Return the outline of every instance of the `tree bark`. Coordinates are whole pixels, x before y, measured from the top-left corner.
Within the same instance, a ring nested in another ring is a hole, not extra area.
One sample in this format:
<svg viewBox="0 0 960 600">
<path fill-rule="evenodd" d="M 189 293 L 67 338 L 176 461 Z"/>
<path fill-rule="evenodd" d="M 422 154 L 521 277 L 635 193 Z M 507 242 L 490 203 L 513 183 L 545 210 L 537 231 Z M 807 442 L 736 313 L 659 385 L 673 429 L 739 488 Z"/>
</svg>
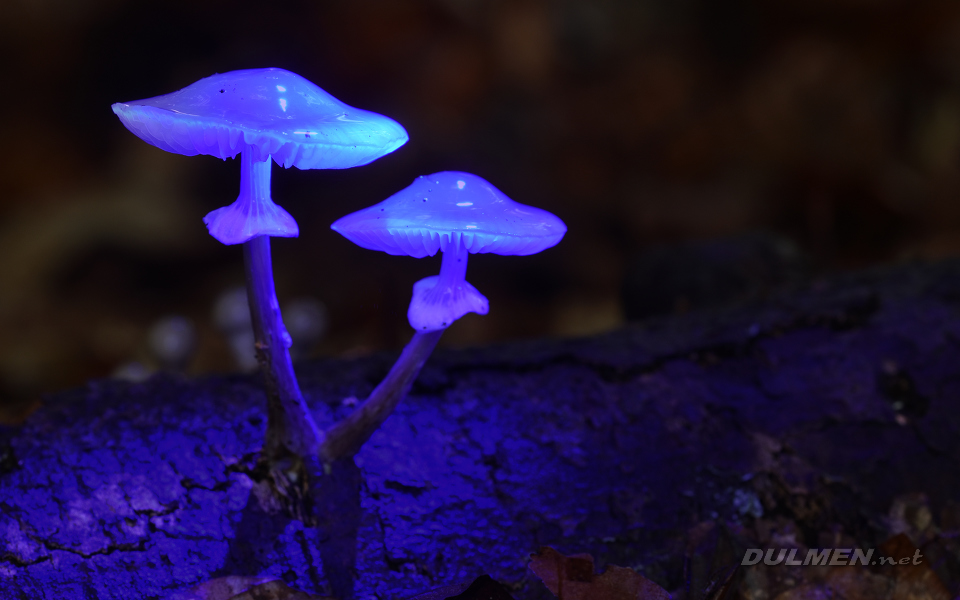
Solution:
<svg viewBox="0 0 960 600">
<path fill-rule="evenodd" d="M 207 377 L 189 381 L 160 375 L 140 385 L 105 380 L 53 396 L 22 428 L 7 434 L 0 486 L 0 598 L 89 599 L 165 598 L 206 579 L 226 575 L 273 575 L 302 590 L 323 594 L 349 585 L 352 574 L 331 566 L 356 559 L 356 597 L 402 598 L 487 573 L 512 587 L 516 599 L 551 597 L 525 567 L 527 556 L 547 543 L 568 554 L 589 551 L 599 563 L 636 567 L 667 590 L 695 592 L 713 565 L 739 561 L 746 541 L 786 532 L 808 547 L 874 546 L 890 535 L 899 506 L 916 501 L 928 507 L 934 527 L 950 528 L 960 490 L 960 262 L 906 265 L 846 276 L 781 293 L 765 302 L 644 322 L 606 335 L 574 340 L 541 340 L 433 354 L 409 395 L 355 458 L 329 467 L 321 478 L 329 487 L 308 492 L 329 518 L 309 527 L 280 510 L 255 462 L 266 424 L 262 383 L 255 377 Z M 352 411 L 343 398 L 365 397 L 389 369 L 393 356 L 321 361 L 297 366 L 301 387 L 320 428 L 326 429 Z M 954 594 L 960 584 L 960 550 L 945 544 L 937 572 Z"/>
</svg>

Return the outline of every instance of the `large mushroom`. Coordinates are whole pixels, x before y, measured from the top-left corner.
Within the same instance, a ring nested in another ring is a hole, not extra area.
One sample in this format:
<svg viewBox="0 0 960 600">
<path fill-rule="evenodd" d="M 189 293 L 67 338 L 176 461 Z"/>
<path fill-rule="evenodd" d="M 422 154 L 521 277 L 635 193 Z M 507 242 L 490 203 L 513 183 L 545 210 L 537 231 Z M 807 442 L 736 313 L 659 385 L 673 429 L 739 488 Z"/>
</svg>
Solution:
<svg viewBox="0 0 960 600">
<path fill-rule="evenodd" d="M 276 458 L 288 452 L 301 458 L 316 455 L 324 438 L 307 409 L 295 377 L 288 350 L 292 342 L 282 322 L 273 282 L 269 236 L 297 237 L 298 225 L 287 212 L 272 202 L 270 191 L 271 159 L 284 167 L 340 169 L 363 165 L 397 149 L 409 139 L 403 127 L 385 116 L 347 106 L 306 79 L 283 69 L 271 68 L 234 71 L 207 77 L 179 91 L 149 99 L 113 104 L 112 109 L 131 132 L 161 149 L 184 155 L 206 154 L 225 159 L 241 155 L 240 195 L 233 204 L 213 211 L 203 218 L 212 236 L 225 244 L 243 244 L 248 294 L 256 340 L 256 353 L 266 384 L 268 400 L 268 424 L 264 456 Z"/>
<path fill-rule="evenodd" d="M 445 329 L 468 311 L 486 315 L 489 305 L 487 299 L 464 279 L 469 253 L 494 253 L 504 255 L 531 255 L 556 245 L 566 233 L 566 225 L 552 213 L 515 202 L 483 178 L 469 173 L 450 171 L 419 177 L 409 186 L 380 203 L 340 218 L 330 227 L 363 248 L 419 258 L 443 252 L 440 274 L 422 279 L 414 285 L 407 319 L 416 332 L 386 378 L 360 407 L 327 432 L 326 448 L 337 448 L 337 454 L 355 452 L 405 395 Z"/>
</svg>

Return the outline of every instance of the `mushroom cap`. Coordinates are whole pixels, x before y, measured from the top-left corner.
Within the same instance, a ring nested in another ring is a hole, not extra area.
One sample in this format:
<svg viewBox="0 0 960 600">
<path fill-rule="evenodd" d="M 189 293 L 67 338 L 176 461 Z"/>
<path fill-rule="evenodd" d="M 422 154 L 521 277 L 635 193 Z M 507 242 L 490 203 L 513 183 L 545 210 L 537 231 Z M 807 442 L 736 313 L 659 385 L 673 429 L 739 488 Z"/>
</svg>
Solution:
<svg viewBox="0 0 960 600">
<path fill-rule="evenodd" d="M 176 92 L 147 99 L 111 105 L 113 110 L 129 130 L 145 141 L 167 151 L 185 155 L 207 154 L 225 159 L 234 157 L 243 150 L 254 150 L 256 160 L 265 160 L 270 156 L 283 167 L 340 169 L 363 165 L 397 149 L 408 140 L 408 134 L 400 124 L 385 116 L 348 106 L 301 76 L 280 68 L 265 68 L 233 71 L 204 78 Z"/>
<path fill-rule="evenodd" d="M 466 172 L 447 171 L 419 177 L 409 186 L 377 204 L 346 216 L 337 221 L 330 227 L 363 248 L 383 251 L 393 255 L 408 255 L 418 258 L 436 254 L 438 250 L 446 251 L 451 244 L 462 243 L 470 253 L 495 253 L 503 255 L 525 255 L 534 254 L 557 244 L 566 232 L 566 226 L 558 217 L 544 210 L 515 202 L 481 177 Z"/>
</svg>

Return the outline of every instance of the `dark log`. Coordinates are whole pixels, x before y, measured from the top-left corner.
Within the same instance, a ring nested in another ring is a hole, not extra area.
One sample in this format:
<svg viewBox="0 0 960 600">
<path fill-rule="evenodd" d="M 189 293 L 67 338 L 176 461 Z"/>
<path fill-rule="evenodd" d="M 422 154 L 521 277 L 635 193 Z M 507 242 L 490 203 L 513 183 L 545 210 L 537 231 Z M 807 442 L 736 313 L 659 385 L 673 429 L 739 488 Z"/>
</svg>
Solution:
<svg viewBox="0 0 960 600">
<path fill-rule="evenodd" d="M 358 598 L 404 598 L 488 573 L 519 598 L 547 599 L 550 595 L 525 567 L 529 554 L 548 544 L 565 553 L 590 552 L 601 570 L 608 564 L 635 567 L 669 590 L 702 589 L 721 562 L 739 561 L 746 540 L 770 524 L 790 525 L 801 543 L 817 548 L 829 534 L 872 548 L 891 534 L 885 516 L 902 494 L 922 492 L 935 520 L 951 513 L 960 494 L 960 262 L 906 265 L 845 276 L 781 294 L 761 303 L 653 320 L 603 336 L 574 340 L 541 340 L 459 351 L 438 351 L 428 362 L 410 395 L 352 461 L 327 470 L 328 489 L 300 490 L 328 510 L 329 518 L 310 528 L 280 509 L 255 461 L 265 430 L 265 399 L 259 379 L 236 376 L 186 380 L 161 375 L 139 385 L 106 380 L 56 395 L 5 441 L 0 479 L 0 598 L 63 600 L 161 598 L 215 576 L 268 574 L 308 592 L 326 594 L 352 576 L 330 566 L 349 563 L 356 552 Z M 320 427 L 327 428 L 352 410 L 344 398 L 366 396 L 390 367 L 391 356 L 349 361 L 330 360 L 298 365 L 301 386 Z M 955 594 L 957 557 L 946 555 L 937 572 Z"/>
</svg>

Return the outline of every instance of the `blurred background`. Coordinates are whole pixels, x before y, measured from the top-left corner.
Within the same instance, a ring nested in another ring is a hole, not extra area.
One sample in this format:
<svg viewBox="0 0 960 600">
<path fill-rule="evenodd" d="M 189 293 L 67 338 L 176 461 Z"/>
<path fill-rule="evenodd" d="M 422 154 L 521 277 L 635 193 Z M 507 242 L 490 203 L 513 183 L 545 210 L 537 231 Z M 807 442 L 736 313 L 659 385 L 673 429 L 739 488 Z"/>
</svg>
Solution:
<svg viewBox="0 0 960 600">
<path fill-rule="evenodd" d="M 761 295 L 789 281 L 886 262 L 957 255 L 960 246 L 960 3 L 942 0 L 294 0 L 276 4 L 243 0 L 6 0 L 0 4 L 0 61 L 4 75 L 0 116 L 0 421 L 20 419 L 44 394 L 105 376 L 140 379 L 161 368 L 196 374 L 249 369 L 244 334 L 242 251 L 213 241 L 201 221 L 205 213 L 234 201 L 239 187 L 238 161 L 170 155 L 139 140 L 111 113 L 110 104 L 169 93 L 216 72 L 270 66 L 291 69 L 351 105 L 393 116 L 411 133 L 408 145 L 369 166 L 341 171 L 273 170 L 273 198 L 299 221 L 301 236 L 273 242 L 276 286 L 301 357 L 352 356 L 400 348 L 411 334 L 405 315 L 412 283 L 439 270 L 439 257 L 418 260 L 359 249 L 328 228 L 335 219 L 388 197 L 421 174 L 460 169 L 483 176 L 517 201 L 546 209 L 565 219 L 570 232 L 560 245 L 533 257 L 472 256 L 467 278 L 491 300 L 489 316 L 467 315 L 448 331 L 440 344 L 460 346 L 535 336 L 575 336 L 607 331 L 633 320 Z"/>
</svg>

